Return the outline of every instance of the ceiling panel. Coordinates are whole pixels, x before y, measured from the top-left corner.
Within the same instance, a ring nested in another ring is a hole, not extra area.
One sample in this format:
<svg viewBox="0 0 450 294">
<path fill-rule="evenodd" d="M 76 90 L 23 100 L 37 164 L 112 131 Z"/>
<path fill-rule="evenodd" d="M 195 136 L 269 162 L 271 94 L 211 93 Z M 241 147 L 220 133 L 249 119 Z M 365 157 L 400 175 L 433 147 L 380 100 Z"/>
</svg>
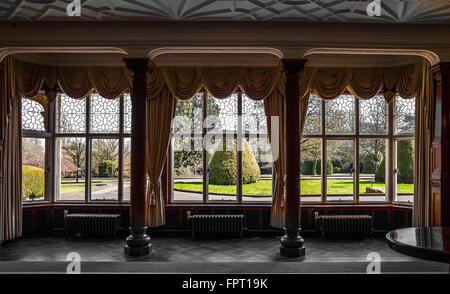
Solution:
<svg viewBox="0 0 450 294">
<path fill-rule="evenodd" d="M 1 0 L 0 5 L 0 21 L 50 21 L 54 20 L 81 21 L 122 21 L 145 20 L 153 21 L 157 20 L 170 21 L 212 20 L 249 21 L 304 21 L 327 22 L 412 23 L 450 23 L 450 0 L 380 0 L 381 6 L 381 16 L 367 16 L 366 7 L 372 0 L 251 0 L 247 1 L 239 0 L 97 0 L 81 0 L 81 17 L 67 17 L 66 9 L 71 0 Z M 41 2 L 51 2 L 45 4 Z"/>
</svg>

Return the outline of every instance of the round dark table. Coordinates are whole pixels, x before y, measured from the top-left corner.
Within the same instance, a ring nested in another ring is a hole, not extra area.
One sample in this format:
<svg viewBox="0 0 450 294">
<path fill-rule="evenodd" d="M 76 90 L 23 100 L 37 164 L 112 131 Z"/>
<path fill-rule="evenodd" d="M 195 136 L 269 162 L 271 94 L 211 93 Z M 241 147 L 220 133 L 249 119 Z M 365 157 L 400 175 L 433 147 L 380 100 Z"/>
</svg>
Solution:
<svg viewBox="0 0 450 294">
<path fill-rule="evenodd" d="M 410 228 L 400 229 L 389 232 L 386 236 L 387 241 L 390 248 L 405 255 L 416 257 L 422 259 L 439 262 L 448 263 L 450 266 L 450 227 L 414 227 Z"/>
</svg>

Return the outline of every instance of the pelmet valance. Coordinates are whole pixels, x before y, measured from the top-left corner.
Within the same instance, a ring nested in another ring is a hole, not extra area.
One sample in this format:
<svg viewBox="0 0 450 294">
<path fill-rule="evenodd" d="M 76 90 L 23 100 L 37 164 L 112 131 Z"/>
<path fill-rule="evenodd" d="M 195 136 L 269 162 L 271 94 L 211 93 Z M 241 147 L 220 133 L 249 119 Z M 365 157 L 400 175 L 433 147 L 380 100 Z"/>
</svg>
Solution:
<svg viewBox="0 0 450 294">
<path fill-rule="evenodd" d="M 266 98 L 278 87 L 284 84 L 283 76 L 280 67 L 260 68 L 226 67 L 216 68 L 194 67 L 190 68 L 176 67 L 166 67 L 157 69 L 148 75 L 147 90 L 147 95 L 148 99 L 152 99 L 158 96 L 165 87 L 178 99 L 183 100 L 192 98 L 203 87 L 212 95 L 217 98 L 222 99 L 228 97 L 236 91 L 238 87 L 250 98 L 256 100 L 261 100 Z"/>
<path fill-rule="evenodd" d="M 404 98 L 412 98 L 418 95 L 421 91 L 422 69 L 424 65 L 420 63 L 410 65 L 394 67 L 358 68 L 306 68 L 300 76 L 300 97 L 306 97 L 310 91 L 316 94 L 323 99 L 332 99 L 336 98 L 347 90 L 358 98 L 363 99 L 369 99 L 376 95 L 382 90 L 384 90 L 384 96 L 387 102 L 391 101 L 397 92 Z"/>
<path fill-rule="evenodd" d="M 11 59 L 13 64 L 15 80 L 16 80 L 15 91 L 22 97 L 34 97 L 42 87 L 44 83 L 51 89 L 58 85 L 62 91 L 71 97 L 77 99 L 85 97 L 94 91 L 106 98 L 111 99 L 119 97 L 131 88 L 131 77 L 126 67 L 64 67 L 41 65 L 25 62 L 15 59 Z"/>
</svg>

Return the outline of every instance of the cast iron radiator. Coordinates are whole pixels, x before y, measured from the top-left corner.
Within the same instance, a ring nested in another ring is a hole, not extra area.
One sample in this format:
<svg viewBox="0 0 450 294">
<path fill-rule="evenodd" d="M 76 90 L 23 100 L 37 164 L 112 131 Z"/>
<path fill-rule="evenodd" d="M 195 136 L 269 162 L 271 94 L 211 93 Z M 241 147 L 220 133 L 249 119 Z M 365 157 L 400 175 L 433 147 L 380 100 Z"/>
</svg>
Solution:
<svg viewBox="0 0 450 294">
<path fill-rule="evenodd" d="M 326 235 L 331 234 L 335 235 L 342 234 L 363 234 L 371 239 L 372 239 L 373 227 L 373 220 L 372 216 L 368 215 L 327 215 L 319 216 L 317 211 L 316 213 L 315 211 L 316 229 L 320 229 L 323 239 Z"/>
<path fill-rule="evenodd" d="M 221 233 L 225 234 L 232 233 L 237 233 L 242 240 L 243 235 L 244 223 L 244 215 L 240 214 L 230 215 L 191 215 L 191 211 L 187 211 L 187 218 L 191 221 L 191 225 L 192 237 L 193 237 L 198 233 Z"/>
<path fill-rule="evenodd" d="M 120 214 L 102 214 L 80 213 L 76 213 L 68 214 L 68 210 L 64 210 L 64 223 L 66 238 L 70 236 L 72 237 L 89 236 L 112 235 L 114 239 L 119 228 L 120 222 Z"/>
</svg>

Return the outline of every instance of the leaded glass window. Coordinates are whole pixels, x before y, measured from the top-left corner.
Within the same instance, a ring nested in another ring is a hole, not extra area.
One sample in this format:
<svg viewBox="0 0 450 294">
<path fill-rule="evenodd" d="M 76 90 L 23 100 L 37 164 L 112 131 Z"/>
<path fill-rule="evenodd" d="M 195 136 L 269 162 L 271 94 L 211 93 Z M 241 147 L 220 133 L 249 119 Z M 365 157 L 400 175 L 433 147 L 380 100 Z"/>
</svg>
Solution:
<svg viewBox="0 0 450 294">
<path fill-rule="evenodd" d="M 355 97 L 352 95 L 342 95 L 335 99 L 325 101 L 325 128 L 326 134 L 343 135 L 349 135 L 355 133 Z"/>
<path fill-rule="evenodd" d="M 37 102 L 29 99 L 25 98 L 21 100 L 22 108 L 21 107 L 22 115 L 22 130 L 45 131 L 46 129 L 44 115 L 46 115 L 45 110 L 43 106 Z"/>
</svg>

